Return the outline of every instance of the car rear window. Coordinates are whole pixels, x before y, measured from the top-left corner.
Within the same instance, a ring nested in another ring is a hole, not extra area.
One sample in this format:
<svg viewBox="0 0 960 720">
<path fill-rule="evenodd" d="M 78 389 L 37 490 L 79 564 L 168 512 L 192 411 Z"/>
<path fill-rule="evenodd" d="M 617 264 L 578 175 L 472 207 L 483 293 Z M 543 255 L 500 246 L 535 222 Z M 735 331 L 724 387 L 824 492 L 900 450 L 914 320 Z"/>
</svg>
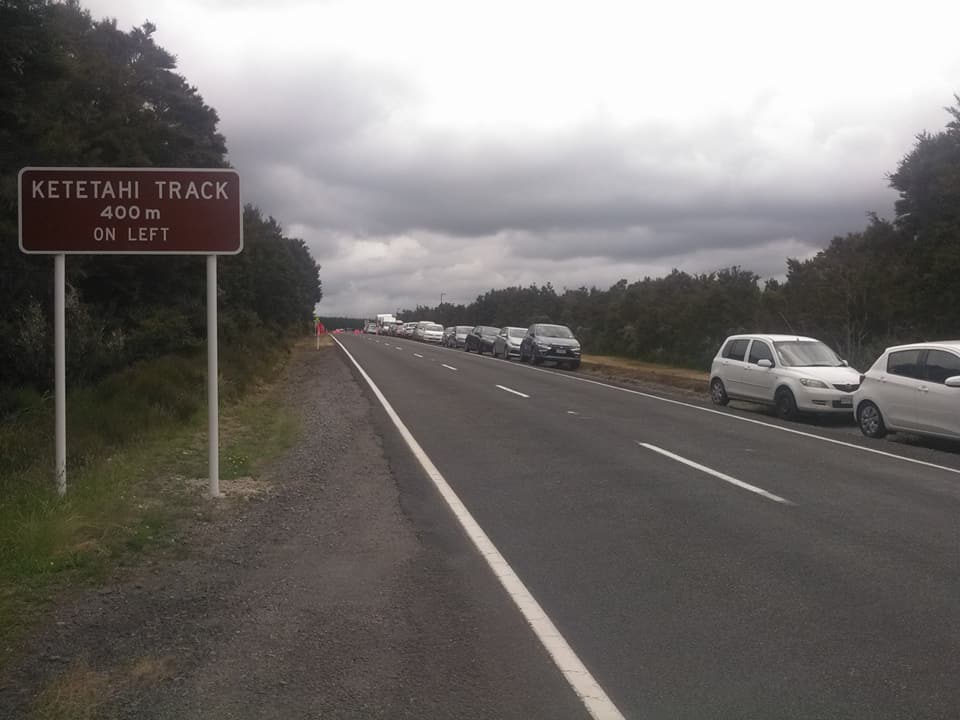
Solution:
<svg viewBox="0 0 960 720">
<path fill-rule="evenodd" d="M 733 360 L 743 361 L 745 357 L 749 339 L 735 339 L 727 342 L 723 350 L 722 357 Z"/>
<path fill-rule="evenodd" d="M 928 354 L 926 361 L 926 373 L 928 381 L 944 384 L 947 378 L 960 375 L 960 357 L 946 351 L 931 349 Z"/>
<path fill-rule="evenodd" d="M 919 366 L 919 358 L 922 350 L 918 349 L 891 352 L 888 358 L 887 367 L 888 373 L 911 378 L 921 379 L 921 374 Z"/>
</svg>

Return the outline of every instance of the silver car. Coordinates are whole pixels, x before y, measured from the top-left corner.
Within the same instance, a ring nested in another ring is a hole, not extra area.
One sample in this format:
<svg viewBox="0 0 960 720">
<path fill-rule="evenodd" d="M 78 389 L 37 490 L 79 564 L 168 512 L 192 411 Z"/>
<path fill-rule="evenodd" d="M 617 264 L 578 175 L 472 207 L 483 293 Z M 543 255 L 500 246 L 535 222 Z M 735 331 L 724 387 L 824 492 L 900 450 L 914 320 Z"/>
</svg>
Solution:
<svg viewBox="0 0 960 720">
<path fill-rule="evenodd" d="M 503 357 L 503 359 L 508 360 L 512 357 L 519 357 L 521 342 L 526 333 L 526 328 L 509 326 L 502 328 L 494 341 L 492 353 L 494 357 Z"/>
</svg>

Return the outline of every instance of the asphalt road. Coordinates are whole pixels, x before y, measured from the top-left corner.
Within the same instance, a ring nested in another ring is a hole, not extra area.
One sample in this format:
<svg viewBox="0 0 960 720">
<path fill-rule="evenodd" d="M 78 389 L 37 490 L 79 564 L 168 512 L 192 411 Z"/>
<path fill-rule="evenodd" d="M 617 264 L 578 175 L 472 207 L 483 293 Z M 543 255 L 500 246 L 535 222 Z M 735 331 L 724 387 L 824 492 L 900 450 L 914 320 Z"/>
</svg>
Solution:
<svg viewBox="0 0 960 720">
<path fill-rule="evenodd" d="M 575 373 L 543 370 L 395 338 L 339 336 L 609 696 L 627 718 L 960 718 L 960 455 L 953 445 L 867 441 L 852 428 L 832 423 L 783 423 L 760 413 L 716 409 L 683 395 L 636 393 L 584 381 Z"/>
</svg>

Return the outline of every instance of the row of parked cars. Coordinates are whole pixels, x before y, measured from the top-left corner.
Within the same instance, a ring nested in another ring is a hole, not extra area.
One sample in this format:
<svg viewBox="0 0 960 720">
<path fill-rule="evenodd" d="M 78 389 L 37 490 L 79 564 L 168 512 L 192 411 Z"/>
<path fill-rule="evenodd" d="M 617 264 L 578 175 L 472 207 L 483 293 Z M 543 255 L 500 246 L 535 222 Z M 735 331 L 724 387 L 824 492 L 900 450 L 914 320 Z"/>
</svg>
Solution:
<svg viewBox="0 0 960 720">
<path fill-rule="evenodd" d="M 790 420 L 800 412 L 852 414 L 864 435 L 878 439 L 892 432 L 902 431 L 941 438 L 960 439 L 960 341 L 929 342 L 890 347 L 862 375 L 825 344 L 813 338 L 800 336 L 752 334 L 731 336 L 725 340 L 712 363 L 710 383 L 711 400 L 716 404 L 725 405 L 732 399 L 771 405 L 780 417 Z"/>
<path fill-rule="evenodd" d="M 484 354 L 488 352 L 495 357 L 500 357 L 506 360 L 513 358 L 536 365 L 549 361 L 570 369 L 579 368 L 581 360 L 581 345 L 570 329 L 562 324 L 538 323 L 525 328 L 517 326 L 497 327 L 485 325 L 458 325 L 445 328 L 428 320 L 399 324 L 392 333 L 397 336 L 441 344 L 446 347 Z"/>
</svg>

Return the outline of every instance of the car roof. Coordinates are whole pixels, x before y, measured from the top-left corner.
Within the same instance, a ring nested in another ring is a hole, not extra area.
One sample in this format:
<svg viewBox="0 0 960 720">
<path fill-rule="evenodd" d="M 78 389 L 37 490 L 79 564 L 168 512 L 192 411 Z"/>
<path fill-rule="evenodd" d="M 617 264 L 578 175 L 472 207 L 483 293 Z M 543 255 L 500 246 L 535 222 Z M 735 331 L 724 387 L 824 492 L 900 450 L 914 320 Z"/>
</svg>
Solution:
<svg viewBox="0 0 960 720">
<path fill-rule="evenodd" d="M 756 333 L 743 333 L 729 336 L 725 341 L 737 339 L 761 339 L 773 342 L 786 342 L 790 341 L 809 342 L 819 342 L 818 339 L 806 336 L 798 335 L 778 334 Z"/>
<path fill-rule="evenodd" d="M 948 340 L 946 341 L 934 341 L 914 343 L 888 347 L 885 352 L 906 350 L 915 349 L 944 349 L 956 351 L 960 351 L 960 340 Z"/>
</svg>

